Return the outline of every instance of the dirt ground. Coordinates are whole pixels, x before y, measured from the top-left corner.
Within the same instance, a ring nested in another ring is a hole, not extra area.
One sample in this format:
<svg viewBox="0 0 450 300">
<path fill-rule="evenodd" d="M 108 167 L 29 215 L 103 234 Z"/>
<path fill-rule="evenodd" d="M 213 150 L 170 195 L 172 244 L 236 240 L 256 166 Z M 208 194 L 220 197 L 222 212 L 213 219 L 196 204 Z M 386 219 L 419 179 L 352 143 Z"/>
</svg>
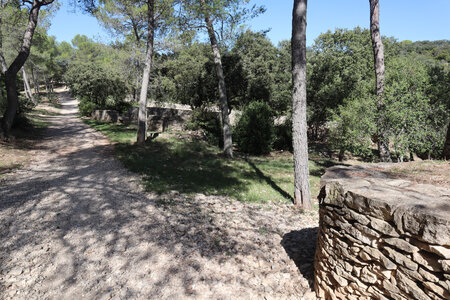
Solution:
<svg viewBox="0 0 450 300">
<path fill-rule="evenodd" d="M 408 162 L 393 164 L 385 170 L 390 175 L 395 178 L 400 178 L 423 184 L 430 184 L 448 188 L 450 188 L 450 161 L 411 161 L 413 162 Z"/>
<path fill-rule="evenodd" d="M 32 156 L 32 163 L 3 177 L 0 182 L 0 299 L 153 299 L 157 298 L 194 299 L 299 299 L 311 289 L 318 213 L 302 213 L 288 204 L 254 204 L 242 203 L 225 197 L 207 196 L 200 194 L 188 197 L 175 191 L 162 195 L 147 193 L 140 187 L 140 178 L 124 169 L 113 156 L 112 147 L 106 138 L 77 119 L 77 102 L 61 91 L 62 108 L 59 115 L 45 117 L 51 124 Z"/>
</svg>

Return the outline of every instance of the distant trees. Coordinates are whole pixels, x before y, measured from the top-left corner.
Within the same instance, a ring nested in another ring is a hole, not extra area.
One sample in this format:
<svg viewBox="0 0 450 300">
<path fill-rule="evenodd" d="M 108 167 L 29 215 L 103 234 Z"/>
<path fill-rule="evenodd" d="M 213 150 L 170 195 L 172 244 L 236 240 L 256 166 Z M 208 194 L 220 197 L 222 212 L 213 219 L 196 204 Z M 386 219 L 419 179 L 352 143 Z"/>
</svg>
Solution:
<svg viewBox="0 0 450 300">
<path fill-rule="evenodd" d="M 218 85 L 219 101 L 219 105 L 221 113 L 221 119 L 223 130 L 223 146 L 224 154 L 228 157 L 233 157 L 232 133 L 229 117 L 230 110 L 221 52 L 215 28 L 215 24 L 220 26 L 219 36 L 223 41 L 230 37 L 235 30 L 246 18 L 255 16 L 259 13 L 263 12 L 262 8 L 254 6 L 249 10 L 244 6 L 250 1 L 246 0 L 205 1 L 205 0 L 196 1 L 190 0 L 182 0 L 183 9 L 184 9 L 180 23 L 186 28 L 205 28 L 208 35 L 212 51 Z"/>
<path fill-rule="evenodd" d="M 17 82 L 17 74 L 25 63 L 30 53 L 33 36 L 36 28 L 40 9 L 50 4 L 55 0 L 36 0 L 32 1 L 27 1 L 26 5 L 29 11 L 29 17 L 20 47 L 19 51 L 12 62 L 8 67 L 2 49 L 3 32 L 0 32 L 0 59 L 1 73 L 3 74 L 6 88 L 7 100 L 7 106 L 3 116 L 2 126 L 3 134 L 7 137 L 9 134 L 17 111 L 18 105 Z M 1 27 L 2 21 L 3 10 L 9 5 L 14 5 L 14 3 L 4 2 L 2 0 L 1 4 L 0 25 Z"/>
</svg>

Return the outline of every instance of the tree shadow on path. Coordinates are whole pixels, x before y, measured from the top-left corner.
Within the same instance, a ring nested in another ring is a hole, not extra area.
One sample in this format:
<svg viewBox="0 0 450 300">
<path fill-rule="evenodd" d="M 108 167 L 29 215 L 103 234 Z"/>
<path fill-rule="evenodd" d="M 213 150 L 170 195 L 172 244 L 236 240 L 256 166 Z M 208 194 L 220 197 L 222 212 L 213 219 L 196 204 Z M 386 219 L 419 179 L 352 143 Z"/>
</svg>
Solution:
<svg viewBox="0 0 450 300">
<path fill-rule="evenodd" d="M 306 228 L 299 230 L 292 231 L 284 235 L 281 244 L 288 255 L 294 262 L 303 277 L 307 279 L 311 289 L 314 289 L 314 259 L 316 248 L 317 241 L 318 227 L 313 228 Z"/>
</svg>

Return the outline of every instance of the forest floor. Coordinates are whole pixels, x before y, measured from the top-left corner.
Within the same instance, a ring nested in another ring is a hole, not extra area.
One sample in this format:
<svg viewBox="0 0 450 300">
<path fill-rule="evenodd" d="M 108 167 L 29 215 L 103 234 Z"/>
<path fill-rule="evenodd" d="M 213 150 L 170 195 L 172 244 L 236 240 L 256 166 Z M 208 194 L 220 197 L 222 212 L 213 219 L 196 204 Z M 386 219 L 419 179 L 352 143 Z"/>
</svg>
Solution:
<svg viewBox="0 0 450 300">
<path fill-rule="evenodd" d="M 199 193 L 181 193 L 176 190 L 157 194 L 144 189 L 140 176 L 125 169 L 115 157 L 112 145 L 106 137 L 82 122 L 77 116 L 77 102 L 61 90 L 61 108 L 58 114 L 43 114 L 43 121 L 50 123 L 42 138 L 33 145 L 34 149 L 29 158 L 30 163 L 9 173 L 0 180 L 0 299 L 147 299 L 151 298 L 278 299 L 297 299 L 306 294 L 310 296 L 318 218 L 317 211 L 303 213 L 287 202 L 250 203 L 238 201 L 231 197 Z"/>
<path fill-rule="evenodd" d="M 40 142 L 45 129 L 50 124 L 47 120 L 48 116 L 57 114 L 58 110 L 48 103 L 40 103 L 37 107 L 27 114 L 27 118 L 23 121 L 22 120 L 21 128 L 14 128 L 12 133 L 14 137 L 9 142 L 5 142 L 0 139 L 0 178 L 4 175 L 29 163 L 30 162 L 37 144 Z"/>
</svg>

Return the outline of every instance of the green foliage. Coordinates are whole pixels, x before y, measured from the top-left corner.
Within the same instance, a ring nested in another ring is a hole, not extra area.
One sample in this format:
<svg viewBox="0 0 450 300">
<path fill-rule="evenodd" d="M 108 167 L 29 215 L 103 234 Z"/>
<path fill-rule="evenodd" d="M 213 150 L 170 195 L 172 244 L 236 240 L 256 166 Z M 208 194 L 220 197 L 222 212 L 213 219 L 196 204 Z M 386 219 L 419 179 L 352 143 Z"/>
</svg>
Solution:
<svg viewBox="0 0 450 300">
<path fill-rule="evenodd" d="M 30 119 L 27 117 L 27 113 L 31 112 L 35 107 L 36 106 L 31 100 L 26 97 L 22 95 L 19 95 L 19 100 L 18 104 L 19 104 L 18 108 L 16 112 L 16 117 L 14 118 L 13 127 L 16 128 L 27 128 L 32 126 Z"/>
<path fill-rule="evenodd" d="M 355 155 L 359 155 L 368 160 L 372 160 L 373 156 L 371 149 L 372 142 L 371 138 L 376 129 L 375 124 L 374 112 L 376 111 L 376 100 L 374 96 L 364 99 L 356 98 L 345 100 L 343 104 L 339 105 L 337 109 L 331 112 L 331 120 L 326 124 L 329 131 L 328 141 L 331 146 L 340 151 L 348 151 Z"/>
<path fill-rule="evenodd" d="M 436 41 L 419 41 L 415 42 L 407 41 L 402 41 L 400 44 L 400 48 L 402 52 L 408 55 L 419 55 L 424 57 L 422 58 L 430 58 L 437 61 L 443 62 L 450 63 L 450 40 L 438 40 Z"/>
<path fill-rule="evenodd" d="M 221 148 L 223 146 L 222 129 L 218 113 L 208 110 L 204 108 L 198 108 L 193 110 L 193 113 L 189 121 L 186 125 L 187 130 L 201 130 L 205 136 L 206 139 L 210 144 L 215 145 Z"/>
<path fill-rule="evenodd" d="M 403 56 L 391 60 L 387 65 L 385 97 L 386 105 L 385 111 L 387 126 L 393 143 L 394 149 L 400 156 L 405 156 L 412 151 L 419 153 L 427 153 L 434 157 L 439 157 L 443 148 L 446 133 L 445 127 L 448 123 L 450 111 L 447 109 L 450 108 L 448 98 L 437 97 L 433 100 L 433 95 L 430 91 L 430 74 L 433 70 L 424 63 L 420 61 L 415 61 L 413 57 Z M 431 90 L 435 90 L 436 86 L 440 88 L 442 93 L 445 89 L 445 79 L 441 84 L 435 83 Z"/>
<path fill-rule="evenodd" d="M 344 104 L 344 100 L 349 98 L 373 94 L 375 85 L 373 67 L 373 57 L 369 30 L 358 28 L 351 30 L 338 29 L 334 32 L 329 31 L 319 36 L 316 40 L 308 56 L 307 76 L 308 114 L 308 124 L 316 129 L 315 131 L 331 119 L 331 115 L 333 111 L 337 110 L 339 106 Z"/>
<path fill-rule="evenodd" d="M 241 117 L 234 130 L 235 136 L 239 150 L 247 153 L 259 155 L 269 153 L 272 148 L 272 145 L 274 140 L 274 136 L 273 113 L 270 107 L 267 103 L 255 101 L 249 104 L 249 105 L 243 112 Z"/>
<path fill-rule="evenodd" d="M 82 116 L 91 116 L 91 113 L 95 110 L 100 108 L 98 105 L 93 102 L 89 101 L 88 99 L 82 98 L 81 98 L 78 105 L 79 111 Z"/>
<path fill-rule="evenodd" d="M 248 30 L 239 36 L 232 51 L 237 54 L 242 62 L 244 74 L 246 81 L 245 89 L 242 96 L 241 105 L 248 105 L 249 102 L 260 101 L 270 103 L 274 82 L 275 70 L 277 67 L 277 49 L 262 33 L 255 33 Z"/>
<path fill-rule="evenodd" d="M 208 44 L 194 43 L 189 47 L 183 48 L 178 52 L 171 55 L 162 55 L 155 58 L 155 66 L 154 73 L 158 78 L 154 80 L 156 84 L 152 84 L 152 93 L 158 101 L 176 102 L 184 104 L 188 104 L 192 107 L 196 108 L 209 105 L 219 99 L 216 95 L 217 83 L 214 76 L 215 72 L 210 49 Z"/>
<path fill-rule="evenodd" d="M 293 151 L 292 136 L 292 118 L 290 115 L 289 118 L 282 123 L 274 126 L 274 134 L 275 138 L 274 139 L 273 148 L 277 150 L 287 150 L 292 152 Z"/>
<path fill-rule="evenodd" d="M 80 112 L 84 115 L 89 115 L 93 109 L 114 109 L 122 111 L 129 107 L 124 101 L 127 91 L 126 85 L 117 74 L 105 70 L 101 67 L 94 64 L 82 63 L 77 64 L 71 64 L 65 76 L 65 80 L 72 94 L 80 99 Z"/>
</svg>

